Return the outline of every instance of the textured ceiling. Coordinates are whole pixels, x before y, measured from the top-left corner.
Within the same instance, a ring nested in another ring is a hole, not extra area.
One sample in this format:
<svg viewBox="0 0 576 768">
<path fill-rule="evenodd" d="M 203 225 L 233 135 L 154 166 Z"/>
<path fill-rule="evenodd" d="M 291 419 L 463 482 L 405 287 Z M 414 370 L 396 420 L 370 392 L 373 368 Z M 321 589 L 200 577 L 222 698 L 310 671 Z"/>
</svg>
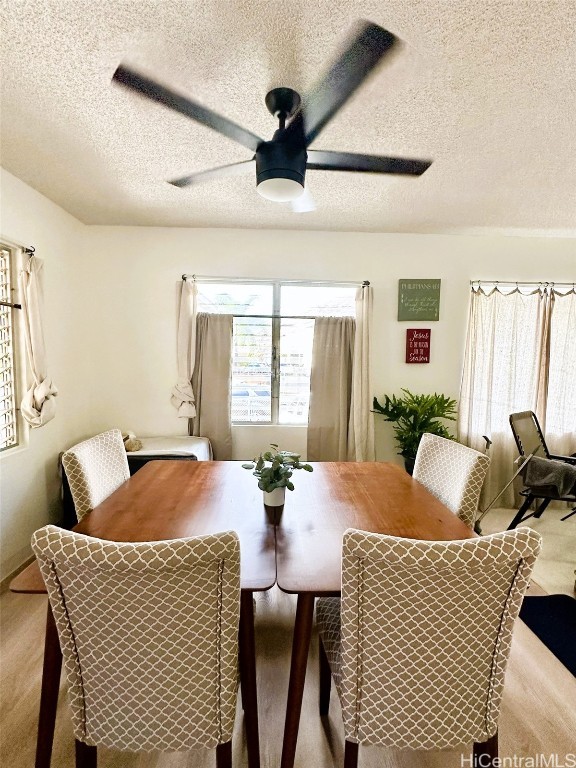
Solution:
<svg viewBox="0 0 576 768">
<path fill-rule="evenodd" d="M 2 0 L 2 166 L 88 224 L 107 224 L 415 232 L 531 233 L 576 236 L 576 0 L 97 0 Z M 109 82 L 120 61 L 132 64 L 268 139 L 277 126 L 263 102 L 269 88 L 284 85 L 305 94 L 337 54 L 350 27 L 359 18 L 370 19 L 393 32 L 406 43 L 377 70 L 317 138 L 312 148 L 434 159 L 432 167 L 419 179 L 310 170 L 306 180 L 318 209 L 301 215 L 257 195 L 254 176 L 236 177 L 186 189 L 172 188 L 165 179 L 249 158 L 251 152 L 210 130 Z"/>
</svg>

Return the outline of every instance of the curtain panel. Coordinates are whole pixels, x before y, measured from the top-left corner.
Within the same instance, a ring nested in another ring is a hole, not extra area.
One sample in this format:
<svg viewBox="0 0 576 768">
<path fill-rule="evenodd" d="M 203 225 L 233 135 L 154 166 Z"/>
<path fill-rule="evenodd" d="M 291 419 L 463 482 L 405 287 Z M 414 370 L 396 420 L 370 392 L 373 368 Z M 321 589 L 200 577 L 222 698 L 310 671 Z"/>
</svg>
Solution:
<svg viewBox="0 0 576 768">
<path fill-rule="evenodd" d="M 352 373 L 356 324 L 353 317 L 319 317 L 315 319 L 310 386 L 310 398 L 307 440 L 307 461 L 344 461 L 348 459 L 352 387 Z"/>
<path fill-rule="evenodd" d="M 195 365 L 196 345 L 197 288 L 195 281 L 182 280 L 181 284 L 178 316 L 177 337 L 177 382 L 172 391 L 171 402 L 177 410 L 179 418 L 194 418 L 196 414 L 195 398 L 191 380 Z"/>
<path fill-rule="evenodd" d="M 307 457 L 309 461 L 329 461 L 333 460 L 374 461 L 374 439 L 373 416 L 371 412 L 370 365 L 370 346 L 372 303 L 372 288 L 368 285 L 363 285 L 356 291 L 356 317 L 317 317 L 315 323 L 312 362 L 308 432 Z"/>
<path fill-rule="evenodd" d="M 356 327 L 354 347 L 352 390 L 348 459 L 352 461 L 374 461 L 375 457 L 374 442 L 374 418 L 371 411 L 372 403 L 370 365 L 370 345 L 372 322 L 373 288 L 366 283 L 356 290 Z"/>
<path fill-rule="evenodd" d="M 576 334 L 576 314 L 574 291 L 560 293 L 545 287 L 527 291 L 517 288 L 510 290 L 474 284 L 472 292 L 458 415 L 458 437 L 461 442 L 478 450 L 484 450 L 483 434 L 493 441 L 490 449 L 491 465 L 483 488 L 480 506 L 488 504 L 512 477 L 517 451 L 509 423 L 509 414 L 530 409 L 537 414 L 552 451 L 563 445 L 565 452 L 576 449 L 576 441 L 574 411 L 576 356 L 573 340 Z M 518 501 L 512 485 L 497 502 L 503 506 L 517 507 Z"/>
<path fill-rule="evenodd" d="M 568 293 L 552 292 L 550 331 L 550 359 L 551 363 L 547 383 L 546 417 L 543 427 L 550 452 L 562 455 L 570 455 L 576 451 L 576 293 L 574 289 Z"/>
<path fill-rule="evenodd" d="M 232 439 L 230 413 L 231 407 L 231 375 L 233 316 L 228 314 L 218 314 L 198 313 L 196 323 L 195 362 L 192 378 L 192 386 L 196 400 L 196 415 L 191 422 L 191 434 L 195 436 L 204 436 L 209 438 L 212 446 L 214 460 L 228 460 L 232 458 Z"/>
<path fill-rule="evenodd" d="M 33 254 L 20 274 L 20 284 L 22 299 L 24 333 L 28 360 L 32 381 L 25 394 L 21 403 L 21 414 L 31 428 L 41 427 L 54 418 L 56 410 L 55 398 L 59 392 L 49 376 L 43 326 L 43 272 L 44 262 Z"/>
</svg>

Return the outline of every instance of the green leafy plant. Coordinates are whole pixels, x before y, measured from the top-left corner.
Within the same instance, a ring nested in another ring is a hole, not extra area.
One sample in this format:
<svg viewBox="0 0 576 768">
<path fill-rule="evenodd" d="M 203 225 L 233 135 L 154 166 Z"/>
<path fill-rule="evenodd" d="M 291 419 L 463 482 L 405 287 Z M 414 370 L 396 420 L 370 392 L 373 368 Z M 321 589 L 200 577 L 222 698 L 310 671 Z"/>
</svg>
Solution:
<svg viewBox="0 0 576 768">
<path fill-rule="evenodd" d="M 456 439 L 438 419 L 455 421 L 457 402 L 441 394 L 423 395 L 412 394 L 408 389 L 402 389 L 402 397 L 385 395 L 384 405 L 380 404 L 375 396 L 373 400 L 373 412 L 383 415 L 385 420 L 393 423 L 394 435 L 400 449 L 399 454 L 408 459 L 413 459 L 416 455 L 422 435 L 427 432 L 449 439 Z"/>
<path fill-rule="evenodd" d="M 270 492 L 278 488 L 286 488 L 292 491 L 294 487 L 291 479 L 294 470 L 302 469 L 309 472 L 314 471 L 311 465 L 300 461 L 301 455 L 293 452 L 278 450 L 278 444 L 271 444 L 271 450 L 262 453 L 250 462 L 242 464 L 243 468 L 253 470 L 253 475 L 258 478 L 258 487 L 265 492 Z"/>
</svg>

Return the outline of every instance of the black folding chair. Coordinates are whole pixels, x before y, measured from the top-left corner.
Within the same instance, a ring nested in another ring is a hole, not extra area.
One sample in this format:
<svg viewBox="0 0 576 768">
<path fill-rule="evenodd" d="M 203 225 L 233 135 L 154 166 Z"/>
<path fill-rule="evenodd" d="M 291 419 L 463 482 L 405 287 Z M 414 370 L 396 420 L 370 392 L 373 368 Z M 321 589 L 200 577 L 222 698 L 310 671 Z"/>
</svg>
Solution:
<svg viewBox="0 0 576 768">
<path fill-rule="evenodd" d="M 565 462 L 576 466 L 576 454 L 569 456 L 550 454 L 536 415 L 531 410 L 510 414 L 509 420 L 520 456 L 526 458 L 536 456 L 541 458 Z M 523 502 L 508 528 L 509 530 L 514 528 L 520 523 L 531 517 L 539 518 L 551 501 L 561 501 L 575 504 L 574 509 L 560 520 L 566 520 L 576 513 L 576 495 L 572 493 L 563 496 L 543 488 L 524 487 L 519 494 L 525 498 Z M 535 511 L 529 514 L 525 514 L 535 500 L 541 500 Z"/>
</svg>

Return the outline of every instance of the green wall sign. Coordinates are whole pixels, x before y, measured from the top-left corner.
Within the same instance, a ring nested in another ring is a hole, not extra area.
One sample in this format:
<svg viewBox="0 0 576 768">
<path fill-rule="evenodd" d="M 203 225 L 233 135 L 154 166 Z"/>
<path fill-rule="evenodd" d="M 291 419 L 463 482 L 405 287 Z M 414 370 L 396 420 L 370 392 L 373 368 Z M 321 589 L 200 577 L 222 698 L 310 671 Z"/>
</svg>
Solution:
<svg viewBox="0 0 576 768">
<path fill-rule="evenodd" d="M 400 279 L 398 294 L 398 321 L 414 320 L 433 321 L 439 321 L 440 292 L 441 280 L 431 279 Z"/>
</svg>

